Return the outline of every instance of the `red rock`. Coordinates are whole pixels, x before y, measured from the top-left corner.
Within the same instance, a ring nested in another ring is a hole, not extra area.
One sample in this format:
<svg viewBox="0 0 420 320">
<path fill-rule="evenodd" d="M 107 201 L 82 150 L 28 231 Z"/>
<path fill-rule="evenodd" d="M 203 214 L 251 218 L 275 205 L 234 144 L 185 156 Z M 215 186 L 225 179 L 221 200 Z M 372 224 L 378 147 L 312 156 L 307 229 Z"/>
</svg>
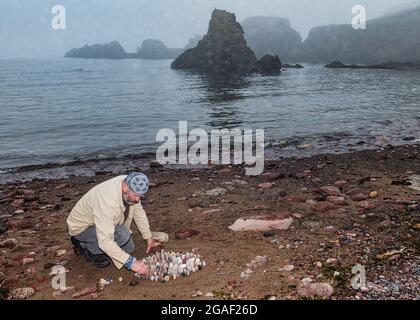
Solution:
<svg viewBox="0 0 420 320">
<path fill-rule="evenodd" d="M 332 203 L 336 205 L 347 205 L 347 203 L 344 197 L 334 196 L 328 196 L 326 199 L 327 201 Z"/>
<path fill-rule="evenodd" d="M 312 210 L 316 211 L 317 212 L 326 212 L 331 210 L 336 209 L 336 206 L 333 204 L 327 201 L 321 201 L 323 202 L 319 202 L 311 206 Z"/>
<path fill-rule="evenodd" d="M 286 200 L 288 201 L 286 202 L 305 202 L 306 200 L 304 196 L 300 195 L 291 195 L 289 196 L 288 196 Z"/>
<path fill-rule="evenodd" d="M 182 229 L 175 232 L 175 236 L 177 239 L 184 240 L 188 238 L 190 238 L 195 235 L 198 235 L 200 232 L 196 230 L 192 229 Z"/>
<path fill-rule="evenodd" d="M 160 251 L 164 250 L 164 245 L 160 243 L 150 249 L 149 254 L 153 254 L 157 252 L 162 252 Z"/>
<path fill-rule="evenodd" d="M 262 176 L 264 180 L 269 181 L 273 181 L 278 180 L 284 178 L 284 174 L 280 173 L 264 173 Z"/>
<path fill-rule="evenodd" d="M 39 276 L 36 278 L 37 282 L 41 283 L 45 281 L 45 277 L 41 275 L 42 276 Z"/>
<path fill-rule="evenodd" d="M 354 195 L 353 194 L 352 199 L 355 201 L 361 201 L 369 199 L 369 195 L 368 195 L 365 193 L 359 193 Z"/>
<path fill-rule="evenodd" d="M 341 190 L 343 189 L 343 188 L 347 183 L 347 181 L 343 180 L 339 180 L 335 182 L 334 185 L 335 186 Z"/>
<path fill-rule="evenodd" d="M 319 189 L 320 192 L 329 196 L 337 196 L 341 194 L 340 188 L 339 190 L 336 186 L 324 186 L 320 188 Z"/>
<path fill-rule="evenodd" d="M 9 220 L 6 224 L 9 228 L 19 230 L 30 229 L 34 227 L 35 225 L 33 221 L 32 220 L 22 219 L 20 220 Z"/>
<path fill-rule="evenodd" d="M 1 242 L 0 243 L 0 248 L 6 248 L 10 249 L 14 248 L 17 244 L 17 243 L 16 239 L 7 239 Z"/>
<path fill-rule="evenodd" d="M 262 183 L 258 185 L 258 188 L 264 190 L 271 189 L 273 185 L 272 183 L 268 182 L 264 183 Z"/>
<path fill-rule="evenodd" d="M 81 290 L 77 292 L 72 295 L 72 298 L 76 299 L 86 295 L 95 293 L 97 292 L 97 288 L 96 286 L 94 287 L 88 287 Z"/>
<path fill-rule="evenodd" d="M 18 208 L 22 206 L 24 202 L 24 199 L 17 199 L 13 201 L 10 205 L 15 208 Z"/>
</svg>

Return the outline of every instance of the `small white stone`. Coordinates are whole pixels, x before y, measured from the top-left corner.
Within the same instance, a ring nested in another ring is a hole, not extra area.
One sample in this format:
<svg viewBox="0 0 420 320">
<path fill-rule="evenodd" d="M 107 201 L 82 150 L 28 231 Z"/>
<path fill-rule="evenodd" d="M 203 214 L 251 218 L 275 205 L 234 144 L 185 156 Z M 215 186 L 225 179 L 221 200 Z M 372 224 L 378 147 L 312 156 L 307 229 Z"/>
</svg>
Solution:
<svg viewBox="0 0 420 320">
<path fill-rule="evenodd" d="M 304 278 L 300 281 L 304 284 L 311 283 L 313 281 L 312 278 L 308 277 Z"/>
</svg>

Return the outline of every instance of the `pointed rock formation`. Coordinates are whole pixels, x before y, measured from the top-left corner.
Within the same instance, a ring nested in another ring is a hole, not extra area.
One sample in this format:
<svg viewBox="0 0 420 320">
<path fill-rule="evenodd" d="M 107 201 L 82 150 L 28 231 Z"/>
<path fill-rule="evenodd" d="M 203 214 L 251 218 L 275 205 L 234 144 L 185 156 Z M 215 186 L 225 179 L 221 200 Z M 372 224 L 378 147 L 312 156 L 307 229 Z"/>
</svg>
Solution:
<svg viewBox="0 0 420 320">
<path fill-rule="evenodd" d="M 259 71 L 259 67 L 257 59 L 254 53 L 248 46 L 244 36 L 244 32 L 241 26 L 236 20 L 236 16 L 232 13 L 221 10 L 215 9 L 210 20 L 208 32 L 201 41 L 199 41 L 197 47 L 187 50 L 174 61 L 171 66 L 174 69 L 181 69 L 194 70 L 205 73 L 220 75 L 230 75 L 251 73 Z"/>
</svg>

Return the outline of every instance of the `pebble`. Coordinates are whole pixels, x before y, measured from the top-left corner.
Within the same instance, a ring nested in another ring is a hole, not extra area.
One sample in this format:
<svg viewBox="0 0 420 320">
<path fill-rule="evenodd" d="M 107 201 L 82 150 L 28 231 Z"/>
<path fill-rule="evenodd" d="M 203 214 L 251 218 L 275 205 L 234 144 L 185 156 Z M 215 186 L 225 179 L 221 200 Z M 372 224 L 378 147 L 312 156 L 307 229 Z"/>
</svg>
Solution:
<svg viewBox="0 0 420 320">
<path fill-rule="evenodd" d="M 377 198 L 378 196 L 378 192 L 376 191 L 372 191 L 369 195 L 370 198 L 373 199 Z"/>
<path fill-rule="evenodd" d="M 14 211 L 15 214 L 23 214 L 25 211 L 21 209 Z"/>
<path fill-rule="evenodd" d="M 271 189 L 273 185 L 272 183 L 268 182 L 264 183 L 262 183 L 258 185 L 258 188 L 264 190 Z"/>
<path fill-rule="evenodd" d="M 228 190 L 224 188 L 214 188 L 216 189 L 212 189 L 205 192 L 205 195 L 210 196 L 216 196 L 225 194 Z"/>
<path fill-rule="evenodd" d="M 121 278 L 120 276 L 118 279 L 119 282 L 122 282 L 123 280 L 122 276 Z"/>
<path fill-rule="evenodd" d="M 309 277 L 306 277 L 304 278 L 300 281 L 304 284 L 310 283 L 314 280 L 313 279 Z"/>
<path fill-rule="evenodd" d="M 205 296 L 208 297 L 214 297 L 214 294 L 210 292 L 208 294 L 207 292 Z"/>
<path fill-rule="evenodd" d="M 294 269 L 294 265 L 284 265 L 282 269 L 287 272 L 289 272 L 293 270 Z"/>
<path fill-rule="evenodd" d="M 132 280 L 131 282 L 130 280 L 129 286 L 132 286 L 133 287 L 138 285 L 139 284 L 137 280 Z"/>
<path fill-rule="evenodd" d="M 192 297 L 199 297 L 203 295 L 204 294 L 200 291 L 196 291 L 196 292 L 192 294 Z"/>
<path fill-rule="evenodd" d="M 298 295 L 302 297 L 321 297 L 326 299 L 330 298 L 333 294 L 334 290 L 330 284 L 326 283 L 305 283 L 307 284 L 303 284 L 298 287 Z"/>
<path fill-rule="evenodd" d="M 57 257 L 60 257 L 66 254 L 68 252 L 64 249 L 61 249 L 56 252 Z"/>
<path fill-rule="evenodd" d="M 23 300 L 28 298 L 34 295 L 35 291 L 33 288 L 29 287 L 24 287 L 26 288 L 18 288 L 13 291 L 11 295 L 11 299 L 16 300 Z"/>
</svg>

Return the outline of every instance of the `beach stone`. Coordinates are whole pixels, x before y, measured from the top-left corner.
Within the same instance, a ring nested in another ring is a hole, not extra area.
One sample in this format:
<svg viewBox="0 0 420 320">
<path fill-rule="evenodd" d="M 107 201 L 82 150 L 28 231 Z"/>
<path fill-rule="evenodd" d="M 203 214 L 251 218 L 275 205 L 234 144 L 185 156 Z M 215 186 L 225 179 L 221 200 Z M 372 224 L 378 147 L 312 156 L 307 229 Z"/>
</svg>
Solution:
<svg viewBox="0 0 420 320">
<path fill-rule="evenodd" d="M 23 214 L 25 211 L 21 209 L 14 211 L 14 214 Z"/>
<path fill-rule="evenodd" d="M 140 283 L 136 280 L 132 280 L 131 282 L 130 280 L 129 286 L 132 286 L 133 287 L 138 285 Z"/>
<path fill-rule="evenodd" d="M 321 297 L 326 299 L 330 298 L 334 294 L 334 290 L 330 284 L 326 283 L 305 283 L 307 284 L 303 284 L 298 287 L 298 295 L 302 297 L 312 297 L 310 298 Z"/>
<path fill-rule="evenodd" d="M 32 296 L 35 292 L 35 291 L 33 288 L 29 287 L 25 287 L 23 288 L 18 288 L 12 291 L 11 298 L 13 300 L 24 300 Z"/>
<path fill-rule="evenodd" d="M 361 208 L 365 211 L 370 210 L 374 210 L 376 208 L 376 204 L 374 202 L 370 201 L 362 201 L 355 204 L 360 208 Z"/>
<path fill-rule="evenodd" d="M 326 201 L 321 201 L 323 202 L 319 202 L 311 206 L 311 209 L 314 211 L 322 213 L 332 210 L 336 209 L 336 207 L 333 203 Z"/>
<path fill-rule="evenodd" d="M 10 249 L 14 248 L 17 244 L 17 243 L 16 239 L 12 238 L 10 238 L 5 240 L 1 242 L 0 243 L 0 248 L 6 248 Z"/>
<path fill-rule="evenodd" d="M 210 292 L 208 294 L 207 292 L 205 296 L 208 297 L 212 297 L 210 298 L 214 297 L 214 294 Z"/>
<path fill-rule="evenodd" d="M 273 181 L 281 179 L 285 177 L 284 174 L 280 173 L 265 173 L 261 176 L 267 181 Z"/>
<path fill-rule="evenodd" d="M 361 201 L 369 199 L 369 196 L 365 193 L 358 193 L 352 196 L 352 198 L 353 200 L 358 202 Z"/>
<path fill-rule="evenodd" d="M 264 238 L 265 237 L 272 237 L 276 235 L 276 231 L 274 230 L 269 230 L 263 233 Z"/>
<path fill-rule="evenodd" d="M 378 192 L 376 191 L 372 191 L 369 195 L 370 198 L 373 199 L 377 198 L 378 196 Z"/>
<path fill-rule="evenodd" d="M 292 218 L 290 213 L 284 212 L 275 213 L 240 218 L 235 221 L 235 223 L 228 227 L 233 231 L 258 231 L 281 230 L 285 230 L 289 228 L 293 222 L 293 218 Z"/>
<path fill-rule="evenodd" d="M 304 196 L 300 195 L 291 195 L 287 197 L 286 201 L 289 202 L 293 202 L 291 203 L 298 202 L 305 202 L 306 200 Z"/>
<path fill-rule="evenodd" d="M 262 183 L 258 185 L 258 188 L 262 190 L 267 190 L 272 188 L 273 184 L 269 182 L 264 182 L 266 183 Z"/>
<path fill-rule="evenodd" d="M 225 194 L 228 190 L 224 188 L 215 188 L 210 190 L 209 190 L 205 192 L 205 195 L 210 196 L 216 196 Z"/>
<path fill-rule="evenodd" d="M 327 201 L 332 203 L 336 205 L 347 205 L 347 203 L 344 197 L 336 196 L 328 196 L 326 199 Z"/>
<path fill-rule="evenodd" d="M 17 199 L 13 201 L 10 205 L 15 208 L 18 208 L 22 206 L 24 202 L 24 199 Z"/>
<path fill-rule="evenodd" d="M 96 293 L 97 291 L 97 286 L 93 286 L 91 287 L 87 287 L 79 291 L 75 292 L 72 296 L 73 299 L 77 299 L 81 297 L 85 296 L 89 294 Z"/>
<path fill-rule="evenodd" d="M 339 188 L 335 186 L 324 186 L 320 188 L 319 189 L 320 192 L 329 196 L 337 196 L 341 194 L 341 192 Z"/>
<path fill-rule="evenodd" d="M 184 240 L 188 238 L 190 238 L 195 235 L 198 235 L 200 232 L 196 230 L 192 229 L 181 229 L 175 232 L 175 236 L 177 239 Z"/>
<path fill-rule="evenodd" d="M 334 186 L 340 189 L 341 191 L 343 188 L 348 182 L 344 180 L 339 180 L 335 182 L 334 181 Z"/>
<path fill-rule="evenodd" d="M 282 269 L 287 272 L 289 272 L 293 270 L 294 269 L 294 265 L 284 265 Z"/>
<path fill-rule="evenodd" d="M 35 226 L 34 222 L 31 220 L 26 219 L 23 219 L 19 220 L 9 220 L 6 224 L 9 228 L 18 230 L 31 229 Z"/>
</svg>

